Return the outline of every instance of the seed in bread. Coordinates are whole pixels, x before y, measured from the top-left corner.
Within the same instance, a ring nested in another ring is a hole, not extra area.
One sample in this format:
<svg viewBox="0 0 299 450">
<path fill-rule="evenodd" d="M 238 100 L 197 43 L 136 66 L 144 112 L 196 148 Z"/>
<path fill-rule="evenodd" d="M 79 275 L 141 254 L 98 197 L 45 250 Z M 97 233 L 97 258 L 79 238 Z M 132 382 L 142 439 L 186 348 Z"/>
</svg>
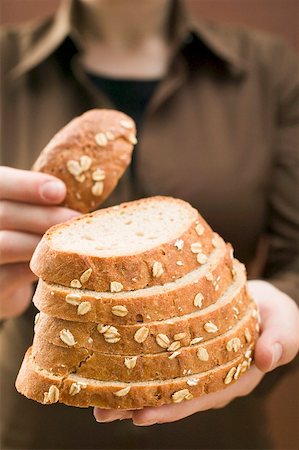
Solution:
<svg viewBox="0 0 299 450">
<path fill-rule="evenodd" d="M 34 325 L 36 325 L 37 324 L 39 319 L 40 313 L 37 313 L 35 316 L 34 321 Z"/>
<path fill-rule="evenodd" d="M 83 302 L 78 305 L 77 312 L 78 315 L 84 315 L 91 311 L 91 306 L 90 302 Z"/>
<path fill-rule="evenodd" d="M 190 400 L 194 397 L 193 396 L 188 389 L 182 389 L 172 394 L 172 398 L 174 403 L 179 403 L 183 401 L 184 400 Z"/>
<path fill-rule="evenodd" d="M 209 271 L 206 275 L 207 282 L 208 281 L 213 281 L 213 274 L 210 272 Z"/>
<path fill-rule="evenodd" d="M 125 317 L 128 313 L 128 311 L 126 307 L 122 305 L 116 305 L 112 307 L 112 314 L 119 317 Z"/>
<path fill-rule="evenodd" d="M 172 360 L 173 359 L 180 355 L 181 354 L 181 350 L 176 350 L 178 351 L 174 351 L 169 357 L 168 355 L 168 359 Z"/>
<path fill-rule="evenodd" d="M 201 252 L 202 250 L 202 244 L 200 242 L 196 242 L 191 244 L 191 252 L 196 254 Z"/>
<path fill-rule="evenodd" d="M 190 345 L 195 345 L 202 341 L 204 338 L 202 337 L 197 337 L 193 338 L 190 342 Z"/>
<path fill-rule="evenodd" d="M 218 331 L 218 329 L 217 325 L 216 325 L 210 321 L 208 321 L 208 322 L 204 324 L 204 328 L 206 332 L 210 333 L 214 333 Z"/>
<path fill-rule="evenodd" d="M 120 335 L 116 327 L 112 326 L 108 326 L 108 328 L 102 333 L 106 342 L 110 344 L 114 344 L 120 341 Z"/>
<path fill-rule="evenodd" d="M 49 389 L 49 391 L 44 393 L 44 399 L 43 403 L 48 404 L 57 403 L 59 399 L 59 390 L 56 385 L 51 385 Z"/>
<path fill-rule="evenodd" d="M 120 121 L 120 125 L 126 129 L 127 129 L 131 130 L 130 129 L 134 128 L 134 125 L 132 121 L 124 119 L 121 120 Z"/>
<path fill-rule="evenodd" d="M 114 395 L 118 397 L 122 397 L 128 394 L 130 390 L 130 386 L 126 386 L 128 387 L 125 387 L 122 389 L 118 391 L 114 392 Z"/>
<path fill-rule="evenodd" d="M 226 385 L 231 383 L 233 379 L 235 372 L 236 374 L 237 369 L 236 367 L 232 367 L 227 374 L 224 380 L 224 384 L 226 384 Z"/>
<path fill-rule="evenodd" d="M 234 380 L 238 380 L 241 372 L 242 364 L 238 364 L 238 365 L 235 372 L 233 376 Z"/>
<path fill-rule="evenodd" d="M 135 135 L 131 133 L 131 134 L 128 135 L 127 138 L 131 144 L 136 145 L 138 143 L 137 139 Z"/>
<path fill-rule="evenodd" d="M 190 386 L 196 386 L 198 384 L 199 380 L 195 378 L 189 378 L 187 381 L 187 385 Z"/>
<path fill-rule="evenodd" d="M 66 345 L 70 346 L 74 346 L 76 343 L 75 339 L 72 333 L 67 329 L 62 329 L 59 334 L 61 341 L 65 343 Z"/>
<path fill-rule="evenodd" d="M 252 338 L 251 334 L 248 328 L 246 328 L 244 334 L 245 332 L 245 337 L 247 342 L 250 343 Z"/>
<path fill-rule="evenodd" d="M 195 230 L 198 235 L 198 236 L 202 236 L 205 230 L 204 226 L 202 224 L 198 223 L 195 228 Z"/>
<path fill-rule="evenodd" d="M 90 268 L 83 272 L 83 273 L 80 277 L 80 281 L 82 284 L 86 283 L 89 279 L 91 275 L 92 271 L 92 268 Z"/>
<path fill-rule="evenodd" d="M 174 335 L 174 339 L 175 341 L 179 340 L 178 341 L 183 339 L 186 338 L 187 334 L 188 333 L 183 332 L 182 333 L 178 333 Z"/>
<path fill-rule="evenodd" d="M 108 140 L 106 134 L 101 132 L 95 135 L 95 140 L 98 145 L 102 147 L 106 147 L 107 143 L 108 145 Z"/>
<path fill-rule="evenodd" d="M 232 351 L 237 352 L 239 349 L 241 345 L 241 342 L 239 338 L 232 338 L 229 342 L 228 340 L 226 347 L 227 351 Z"/>
<path fill-rule="evenodd" d="M 113 292 L 119 292 L 123 290 L 123 286 L 122 283 L 116 281 L 112 281 L 110 284 L 110 291 Z"/>
<path fill-rule="evenodd" d="M 71 279 L 70 286 L 70 287 L 75 288 L 81 288 L 82 286 L 81 282 L 77 279 L 73 279 L 72 281 Z"/>
<path fill-rule="evenodd" d="M 197 356 L 200 361 L 207 361 L 209 360 L 209 356 L 208 352 L 205 348 L 201 347 L 200 346 L 197 352 Z"/>
<path fill-rule="evenodd" d="M 167 349 L 170 343 L 168 336 L 162 333 L 161 333 L 156 336 L 156 341 L 159 346 L 163 348 Z"/>
<path fill-rule="evenodd" d="M 162 265 L 159 261 L 155 261 L 152 268 L 153 277 L 157 277 L 155 278 L 161 277 L 164 272 L 163 266 Z"/>
<path fill-rule="evenodd" d="M 81 296 L 80 294 L 76 293 L 70 293 L 66 295 L 65 300 L 68 304 L 72 305 L 77 306 L 80 304 Z"/>
<path fill-rule="evenodd" d="M 80 382 L 75 382 L 73 383 L 72 383 L 69 390 L 69 394 L 72 396 L 73 396 L 77 394 L 82 390 L 80 389 L 86 389 L 87 385 L 86 383 Z"/>
<path fill-rule="evenodd" d="M 137 360 L 137 356 L 132 356 L 134 357 L 126 357 L 124 360 L 124 365 L 129 369 L 133 369 L 136 365 Z"/>
<path fill-rule="evenodd" d="M 172 352 L 178 350 L 180 348 L 181 344 L 179 341 L 175 341 L 173 342 L 168 346 L 167 351 Z"/>
<path fill-rule="evenodd" d="M 106 176 L 104 170 L 100 168 L 97 168 L 92 172 L 91 177 L 93 181 L 104 181 Z"/>
<path fill-rule="evenodd" d="M 181 239 L 179 239 L 175 241 L 174 245 L 179 251 L 183 249 L 184 245 L 184 241 Z"/>
<path fill-rule="evenodd" d="M 198 253 L 197 256 L 197 262 L 200 264 L 204 264 L 206 263 L 208 259 L 207 255 L 206 255 L 202 253 Z"/>
<path fill-rule="evenodd" d="M 201 308 L 203 299 L 204 299 L 204 297 L 202 293 L 198 293 L 198 295 L 197 293 L 194 299 L 194 306 L 198 307 L 196 308 Z"/>
<path fill-rule="evenodd" d="M 96 181 L 93 185 L 91 189 L 92 195 L 95 196 L 99 197 L 102 196 L 104 189 L 104 182 L 102 181 Z"/>
<path fill-rule="evenodd" d="M 140 328 L 135 332 L 134 337 L 135 341 L 139 343 L 143 343 L 147 338 L 149 334 L 149 329 L 143 326 L 143 327 Z"/>
</svg>

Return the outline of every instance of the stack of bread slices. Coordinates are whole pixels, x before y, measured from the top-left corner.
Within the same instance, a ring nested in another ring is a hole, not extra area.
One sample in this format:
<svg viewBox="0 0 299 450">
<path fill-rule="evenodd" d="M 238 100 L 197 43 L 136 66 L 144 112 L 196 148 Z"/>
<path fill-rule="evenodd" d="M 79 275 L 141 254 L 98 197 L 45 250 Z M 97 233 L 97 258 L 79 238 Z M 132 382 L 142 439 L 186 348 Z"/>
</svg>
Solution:
<svg viewBox="0 0 299 450">
<path fill-rule="evenodd" d="M 212 230 L 194 208 L 184 201 L 166 197 L 152 197 L 91 213 L 53 227 L 46 233 L 35 251 L 31 264 L 32 271 L 40 278 L 33 301 L 40 312 L 36 317 L 34 342 L 26 354 L 16 382 L 18 391 L 28 397 L 44 404 L 59 402 L 79 407 L 98 406 L 102 408 L 134 409 L 184 401 L 222 389 L 239 379 L 252 363 L 254 345 L 259 331 L 257 308 L 246 289 L 246 273 L 243 265 L 233 258 L 231 246 Z"/>
</svg>

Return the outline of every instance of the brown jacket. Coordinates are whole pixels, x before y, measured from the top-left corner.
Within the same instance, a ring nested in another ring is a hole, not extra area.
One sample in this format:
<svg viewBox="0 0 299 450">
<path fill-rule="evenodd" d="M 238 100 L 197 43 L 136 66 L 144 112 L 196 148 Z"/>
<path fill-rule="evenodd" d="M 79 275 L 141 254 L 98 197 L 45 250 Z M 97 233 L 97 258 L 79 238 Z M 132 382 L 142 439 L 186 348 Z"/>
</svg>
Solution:
<svg viewBox="0 0 299 450">
<path fill-rule="evenodd" d="M 216 231 L 233 244 L 237 257 L 245 263 L 254 277 L 264 277 L 299 301 L 299 155 L 298 151 L 299 125 L 299 94 L 298 59 L 281 39 L 257 31 L 224 27 L 203 22 L 195 23 L 186 16 L 180 5 L 175 3 L 169 29 L 173 44 L 173 56 L 166 76 L 160 83 L 147 109 L 136 154 L 134 177 L 129 170 L 109 200 L 109 204 L 144 196 L 160 194 L 183 198 L 197 208 Z M 263 401 L 255 396 L 237 400 L 224 410 L 201 413 L 179 423 L 146 429 L 138 429 L 126 423 L 99 425 L 94 423 L 90 412 L 63 406 L 43 407 L 16 394 L 13 385 L 24 351 L 31 343 L 33 307 L 22 317 L 6 322 L 1 332 L 2 418 L 2 445 L 6 448 L 82 448 L 265 448 L 267 429 L 259 427 L 263 420 Z M 87 77 L 80 63 L 80 45 L 77 40 L 76 26 L 79 22 L 81 3 L 65 1 L 55 17 L 40 22 L 3 29 L 1 39 L 2 71 L 1 75 L 2 149 L 2 164 L 20 168 L 29 169 L 39 153 L 55 132 L 75 116 L 93 107 L 113 106 L 104 94 L 96 90 Z"/>
</svg>

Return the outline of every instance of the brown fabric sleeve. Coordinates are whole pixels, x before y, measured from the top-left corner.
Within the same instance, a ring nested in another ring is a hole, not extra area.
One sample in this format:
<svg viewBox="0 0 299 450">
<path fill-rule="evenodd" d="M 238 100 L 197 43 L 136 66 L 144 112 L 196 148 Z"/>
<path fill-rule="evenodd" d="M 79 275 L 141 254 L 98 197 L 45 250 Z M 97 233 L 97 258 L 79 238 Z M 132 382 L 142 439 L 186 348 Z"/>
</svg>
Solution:
<svg viewBox="0 0 299 450">
<path fill-rule="evenodd" d="M 273 63 L 272 67 L 273 75 L 276 71 L 276 84 L 274 94 L 277 98 L 276 119 L 276 131 L 273 143 L 274 158 L 270 175 L 269 198 L 269 218 L 268 229 L 270 237 L 270 249 L 264 276 L 270 282 L 290 296 L 299 304 L 299 146 L 299 60 L 296 54 L 282 41 L 277 41 L 272 57 Z"/>
</svg>

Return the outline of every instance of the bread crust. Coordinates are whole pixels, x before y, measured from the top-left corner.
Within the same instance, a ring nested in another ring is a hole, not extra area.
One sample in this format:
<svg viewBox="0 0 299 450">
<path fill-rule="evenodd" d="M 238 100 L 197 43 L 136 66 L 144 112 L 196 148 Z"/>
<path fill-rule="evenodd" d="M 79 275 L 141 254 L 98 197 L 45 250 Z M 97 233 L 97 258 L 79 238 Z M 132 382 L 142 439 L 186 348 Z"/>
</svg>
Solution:
<svg viewBox="0 0 299 450">
<path fill-rule="evenodd" d="M 194 386 L 190 386 L 187 382 L 191 377 L 189 376 L 160 381 L 147 382 L 142 382 L 129 384 L 113 382 L 98 382 L 73 375 L 66 377 L 61 377 L 55 376 L 48 372 L 39 370 L 31 357 L 31 347 L 26 354 L 16 381 L 16 387 L 19 392 L 27 397 L 40 403 L 44 403 L 45 395 L 53 385 L 57 387 L 59 392 L 58 402 L 71 406 L 82 407 L 96 406 L 101 408 L 124 409 L 139 409 L 148 406 L 152 406 L 156 407 L 164 404 L 173 403 L 173 394 L 186 388 L 193 398 L 220 390 L 236 381 L 232 376 L 229 384 L 224 383 L 231 369 L 234 373 L 240 364 L 244 363 L 244 371 L 246 371 L 250 365 L 250 360 L 245 357 L 245 353 L 224 365 L 198 375 L 193 375 L 192 378 L 198 378 L 198 384 Z M 87 386 L 74 395 L 70 395 L 70 390 L 73 382 L 87 382 Z M 116 396 L 115 393 L 121 389 L 130 386 L 130 390 L 128 394 L 121 397 Z M 241 370 L 239 376 L 242 376 L 243 372 Z M 246 350 L 253 348 L 249 346 Z"/>
<path fill-rule="evenodd" d="M 133 146 L 129 136 L 135 136 L 136 132 L 134 121 L 125 114 L 115 110 L 93 109 L 74 119 L 63 128 L 54 136 L 43 150 L 33 166 L 33 170 L 50 174 L 62 180 L 68 189 L 63 205 L 83 213 L 96 209 L 110 194 L 115 188 L 120 178 L 130 163 Z M 76 177 L 68 170 L 68 161 L 75 161 L 80 169 L 80 160 L 82 156 L 91 158 L 91 166 Z M 96 181 L 92 179 L 92 174 L 97 169 L 102 169 L 106 173 L 103 185 L 103 191 L 101 195 L 95 195 L 91 192 Z M 96 136 L 101 133 L 105 136 L 107 132 L 112 133 L 105 145 L 98 145 Z M 131 129 L 125 128 L 121 125 L 122 121 L 131 125 Z"/>
<path fill-rule="evenodd" d="M 38 277 L 49 282 L 55 283 L 70 287 L 72 280 L 77 279 L 88 269 L 93 269 L 89 279 L 83 284 L 83 288 L 99 292 L 110 291 L 112 282 L 116 281 L 122 284 L 122 291 L 142 289 L 146 287 L 165 284 L 181 277 L 200 266 L 197 260 L 197 254 L 191 252 L 191 244 L 200 242 L 202 246 L 202 253 L 206 255 L 210 254 L 214 247 L 212 241 L 214 234 L 209 226 L 196 210 L 184 201 L 168 197 L 153 197 L 122 204 L 116 207 L 108 208 L 86 215 L 52 227 L 47 231 L 38 245 L 31 259 L 30 268 Z M 154 202 L 174 202 L 183 206 L 190 218 L 190 225 L 181 235 L 149 250 L 142 251 L 138 253 L 117 256 L 103 257 L 96 255 L 86 255 L 82 253 L 60 250 L 53 248 L 51 239 L 52 235 L 61 231 L 75 222 L 82 221 L 86 224 L 94 215 L 113 214 L 115 208 L 124 210 L 129 207 L 137 207 L 141 203 L 152 203 Z M 155 277 L 153 273 L 153 266 L 156 261 L 162 263 L 164 271 L 161 276 Z M 184 243 L 183 250 L 178 250 L 174 243 L 181 239 Z M 203 226 L 204 232 L 200 237 L 196 231 L 198 225 Z M 177 265 L 177 260 L 182 261 L 182 265 Z"/>
<path fill-rule="evenodd" d="M 254 308 L 250 307 L 247 311 L 245 317 L 238 322 L 231 330 L 215 338 L 196 345 L 180 348 L 177 356 L 172 357 L 173 353 L 165 351 L 161 353 L 140 355 L 134 359 L 130 355 L 124 356 L 101 353 L 90 349 L 80 348 L 69 348 L 53 345 L 42 339 L 35 339 L 32 348 L 32 355 L 36 364 L 41 368 L 51 372 L 56 375 L 67 376 L 71 373 L 87 378 L 108 381 L 117 381 L 128 382 L 169 379 L 207 371 L 226 363 L 242 354 L 249 343 L 254 341 L 257 334 L 255 327 L 257 322 L 256 314 L 252 315 Z M 132 367 L 126 365 L 131 361 L 135 362 Z"/>
<path fill-rule="evenodd" d="M 195 303 L 195 296 L 199 293 L 203 295 L 201 308 L 205 308 L 216 302 L 233 281 L 232 270 L 231 245 L 224 245 L 223 240 L 219 237 L 220 246 L 212 254 L 220 251 L 219 257 L 213 263 L 209 261 L 206 267 L 201 268 L 202 275 L 197 277 L 195 281 L 184 284 L 171 283 L 152 293 L 152 288 L 139 290 L 132 293 L 128 292 L 124 294 L 106 293 L 104 297 L 99 294 L 96 298 L 94 291 L 80 290 L 75 290 L 71 288 L 63 288 L 59 285 L 47 283 L 40 279 L 32 301 L 38 309 L 50 316 L 67 320 L 79 322 L 99 322 L 117 325 L 124 324 L 129 325 L 138 322 L 146 323 L 157 320 L 164 320 L 172 317 L 176 318 L 199 310 Z M 83 315 L 78 315 L 78 304 L 71 304 L 66 301 L 66 296 L 73 293 L 81 295 L 78 303 L 89 302 L 91 310 Z M 121 305 L 128 311 L 124 317 L 113 314 L 112 308 Z"/>
<path fill-rule="evenodd" d="M 202 337 L 204 341 L 221 334 L 227 331 L 236 324 L 239 319 L 244 315 L 249 305 L 252 301 L 248 296 L 245 284 L 245 273 L 242 274 L 243 279 L 237 287 L 230 298 L 222 301 L 223 296 L 214 304 L 209 307 L 192 314 L 169 320 L 150 322 L 146 324 L 124 325 L 118 325 L 117 330 L 119 341 L 112 343 L 108 342 L 105 338 L 105 334 L 99 332 L 97 324 L 91 323 L 81 323 L 50 317 L 41 312 L 35 327 L 35 333 L 36 339 L 45 339 L 49 342 L 59 346 L 67 346 L 60 338 L 60 332 L 63 330 L 69 330 L 74 337 L 76 343 L 72 348 L 81 347 L 106 353 L 126 355 L 130 354 L 135 355 L 149 353 L 158 353 L 165 350 L 156 343 L 156 336 L 161 333 L 167 335 L 171 342 L 174 340 L 174 335 L 180 333 L 186 333 L 186 337 L 181 341 L 181 345 L 185 346 L 189 345 L 191 340 L 197 337 Z M 148 336 L 142 343 L 135 340 L 136 332 L 145 327 L 148 331 Z M 205 330 L 206 324 L 211 322 L 216 328 L 213 332 Z"/>
</svg>

